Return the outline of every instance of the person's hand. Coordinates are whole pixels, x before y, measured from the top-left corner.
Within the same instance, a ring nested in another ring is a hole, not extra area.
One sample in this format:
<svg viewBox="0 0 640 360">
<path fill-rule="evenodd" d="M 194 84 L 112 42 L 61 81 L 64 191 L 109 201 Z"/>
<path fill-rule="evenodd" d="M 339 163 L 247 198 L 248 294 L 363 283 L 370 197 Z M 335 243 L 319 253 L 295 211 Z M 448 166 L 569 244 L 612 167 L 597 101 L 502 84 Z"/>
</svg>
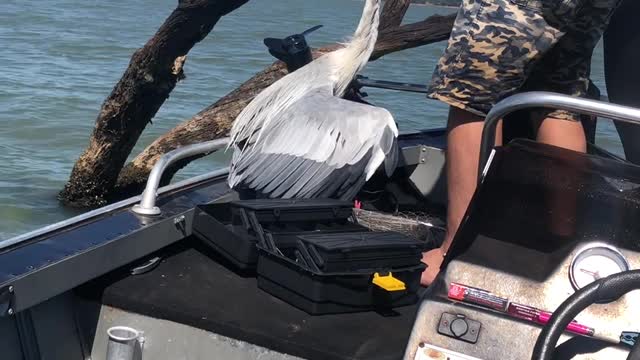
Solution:
<svg viewBox="0 0 640 360">
<path fill-rule="evenodd" d="M 444 259 L 444 251 L 439 247 L 426 252 L 422 255 L 422 262 L 426 264 L 427 267 L 422 274 L 421 279 L 421 285 L 426 287 L 432 283 L 439 272 L 442 263 Z"/>
</svg>

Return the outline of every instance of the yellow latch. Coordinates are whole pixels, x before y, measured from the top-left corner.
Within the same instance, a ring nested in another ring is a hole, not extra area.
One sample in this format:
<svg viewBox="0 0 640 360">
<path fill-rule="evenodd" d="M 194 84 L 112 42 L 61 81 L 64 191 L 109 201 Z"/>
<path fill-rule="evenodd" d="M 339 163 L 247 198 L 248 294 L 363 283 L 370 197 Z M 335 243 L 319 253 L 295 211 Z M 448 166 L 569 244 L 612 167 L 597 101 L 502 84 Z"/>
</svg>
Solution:
<svg viewBox="0 0 640 360">
<path fill-rule="evenodd" d="M 394 277 L 391 271 L 388 275 L 384 276 L 380 276 L 379 273 L 375 273 L 373 277 L 372 283 L 389 292 L 407 290 L 404 282 Z"/>
</svg>

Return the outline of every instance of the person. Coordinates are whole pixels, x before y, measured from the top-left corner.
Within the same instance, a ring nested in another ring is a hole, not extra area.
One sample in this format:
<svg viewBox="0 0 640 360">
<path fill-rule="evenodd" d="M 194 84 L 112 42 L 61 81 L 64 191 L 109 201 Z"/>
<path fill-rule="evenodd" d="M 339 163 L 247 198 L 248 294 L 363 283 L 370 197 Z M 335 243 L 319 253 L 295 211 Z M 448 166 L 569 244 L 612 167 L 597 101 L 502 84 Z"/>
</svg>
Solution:
<svg viewBox="0 0 640 360">
<path fill-rule="evenodd" d="M 589 80 L 591 56 L 619 0 L 462 0 L 446 49 L 435 69 L 429 88 L 429 97 L 449 104 L 447 163 L 446 169 L 448 185 L 447 232 L 443 245 L 423 254 L 423 262 L 428 265 L 422 276 L 421 283 L 426 286 L 434 280 L 463 217 L 475 189 L 483 118 L 497 102 L 520 91 L 540 90 L 557 92 L 575 96 L 585 96 Z M 582 152 L 586 149 L 584 131 L 578 114 L 557 110 L 540 110 L 535 112 L 535 128 L 537 141 Z"/>
<path fill-rule="evenodd" d="M 640 91 L 637 86 L 640 82 L 640 69 L 637 64 L 640 59 L 640 31 L 634 30 L 634 24 L 640 11 L 640 0 L 623 0 L 611 18 L 610 23 L 603 36 L 603 42 L 605 73 L 605 80 L 609 101 L 613 103 L 640 108 Z M 616 127 L 622 143 L 625 156 L 627 160 L 640 166 L 640 126 L 619 122 L 615 122 Z"/>
</svg>

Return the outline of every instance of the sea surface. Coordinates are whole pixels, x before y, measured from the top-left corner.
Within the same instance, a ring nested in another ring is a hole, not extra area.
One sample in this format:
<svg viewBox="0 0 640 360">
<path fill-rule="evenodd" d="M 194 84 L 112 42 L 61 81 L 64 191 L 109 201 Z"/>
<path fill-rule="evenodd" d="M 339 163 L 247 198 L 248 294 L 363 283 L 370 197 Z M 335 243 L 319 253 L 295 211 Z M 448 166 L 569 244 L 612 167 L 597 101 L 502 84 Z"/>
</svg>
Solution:
<svg viewBox="0 0 640 360">
<path fill-rule="evenodd" d="M 126 68 L 132 53 L 149 39 L 175 7 L 178 0 L 82 0 L 3 0 L 0 4 L 0 197 L 0 240 L 73 216 L 79 212 L 63 208 L 55 198 L 68 178 L 74 162 L 86 146 L 100 106 Z M 157 137 L 198 112 L 232 90 L 273 61 L 262 43 L 264 37 L 284 37 L 319 24 L 325 25 L 308 38 L 313 47 L 345 40 L 355 30 L 362 8 L 362 2 L 351 0 L 250 0 L 247 4 L 221 20 L 209 35 L 189 53 L 185 67 L 186 79 L 177 86 L 144 133 L 132 155 L 136 154 Z M 421 95 L 368 89 L 369 100 L 390 110 L 398 121 L 401 131 L 444 126 L 447 107 Z M 385 56 L 365 69 L 364 74 L 370 78 L 420 83 L 427 83 L 445 43 L 438 43 Z M 180 179 L 210 171 L 225 164 L 226 156 L 217 155 L 194 162 L 175 178 Z M 435 14 L 448 14 L 456 9 L 416 5 L 409 9 L 405 22 L 414 22 Z M 609 123 L 600 122 L 598 143 L 617 153 L 621 152 L 615 131 Z M 593 59 L 593 80 L 603 91 L 602 50 L 598 46 Z"/>
</svg>

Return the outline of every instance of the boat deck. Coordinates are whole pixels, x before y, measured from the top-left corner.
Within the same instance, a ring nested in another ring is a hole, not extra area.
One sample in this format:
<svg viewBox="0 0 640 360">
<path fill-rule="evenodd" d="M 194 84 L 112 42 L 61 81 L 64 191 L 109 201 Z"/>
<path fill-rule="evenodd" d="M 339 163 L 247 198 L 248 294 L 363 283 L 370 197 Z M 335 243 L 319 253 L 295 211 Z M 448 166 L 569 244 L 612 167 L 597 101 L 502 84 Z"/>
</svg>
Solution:
<svg viewBox="0 0 640 360">
<path fill-rule="evenodd" d="M 372 312 L 334 315 L 312 316 L 260 290 L 253 275 L 234 272 L 233 267 L 195 239 L 188 239 L 165 250 L 162 263 L 152 271 L 141 275 L 104 278 L 93 283 L 82 291 L 84 296 L 99 297 L 103 304 L 139 314 L 181 323 L 268 348 L 276 351 L 310 359 L 397 359 L 404 351 L 417 310 L 416 305 L 395 309 L 391 315 Z"/>
</svg>

